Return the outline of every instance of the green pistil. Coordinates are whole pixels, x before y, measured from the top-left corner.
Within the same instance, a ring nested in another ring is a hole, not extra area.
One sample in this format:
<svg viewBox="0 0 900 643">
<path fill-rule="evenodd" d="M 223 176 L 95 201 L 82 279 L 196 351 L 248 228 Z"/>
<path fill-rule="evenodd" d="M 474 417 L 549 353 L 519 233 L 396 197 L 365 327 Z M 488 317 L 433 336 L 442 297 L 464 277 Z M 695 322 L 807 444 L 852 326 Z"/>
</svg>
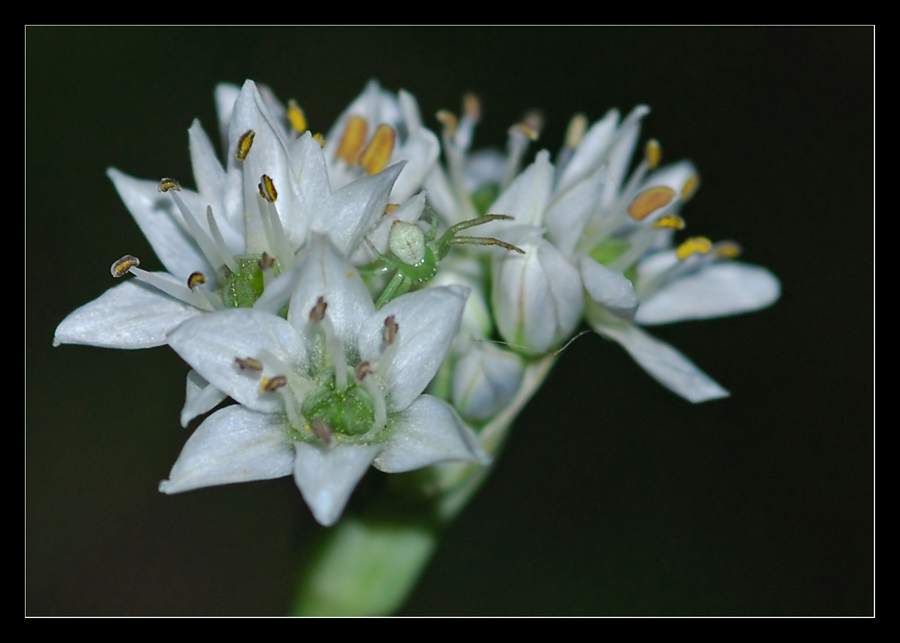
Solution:
<svg viewBox="0 0 900 643">
<path fill-rule="evenodd" d="M 342 391 L 335 390 L 333 381 L 329 381 L 304 401 L 301 412 L 310 424 L 318 418 L 323 421 L 337 433 L 349 436 L 355 436 L 367 433 L 372 427 L 375 421 L 374 403 L 368 392 L 362 387 L 352 384 Z"/>
<path fill-rule="evenodd" d="M 228 267 L 224 267 L 223 288 L 222 295 L 224 304 L 228 307 L 237 308 L 250 308 L 262 294 L 264 290 L 263 270 L 260 266 L 260 255 L 247 255 L 235 257 L 238 267 L 238 272 L 232 272 Z M 272 268 L 276 277 L 280 272 L 280 268 L 276 262 Z"/>
<path fill-rule="evenodd" d="M 499 184 L 487 184 L 474 191 L 471 195 L 471 200 L 474 208 L 479 217 L 487 214 L 490 207 L 496 200 L 500 193 Z"/>
</svg>

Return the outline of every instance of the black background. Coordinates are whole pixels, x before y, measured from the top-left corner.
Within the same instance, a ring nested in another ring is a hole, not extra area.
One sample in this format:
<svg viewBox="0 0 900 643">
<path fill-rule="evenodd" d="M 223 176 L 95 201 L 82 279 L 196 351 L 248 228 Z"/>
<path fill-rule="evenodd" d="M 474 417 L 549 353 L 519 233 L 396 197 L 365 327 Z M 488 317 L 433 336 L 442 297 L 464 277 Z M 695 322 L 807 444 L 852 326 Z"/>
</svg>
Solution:
<svg viewBox="0 0 900 643">
<path fill-rule="evenodd" d="M 692 406 L 656 384 L 618 347 L 590 333 L 574 342 L 522 416 L 485 487 L 452 526 L 403 613 L 411 615 L 867 615 L 874 611 L 874 30 L 864 28 L 26 28 L 26 289 L 25 598 L 29 615 L 274 615 L 286 613 L 292 590 L 295 559 L 318 528 L 290 478 L 202 490 L 171 497 L 157 492 L 189 433 L 178 425 L 186 367 L 171 350 L 119 351 L 77 346 L 50 347 L 54 330 L 67 313 L 110 288 L 109 263 L 126 253 L 138 255 L 150 270 L 160 266 L 103 172 L 111 165 L 140 178 L 176 177 L 192 186 L 186 130 L 198 116 L 212 137 L 217 133 L 212 95 L 216 82 L 253 79 L 302 104 L 313 130 L 325 131 L 370 78 L 415 93 L 429 127 L 439 129 L 432 115 L 441 107 L 458 111 L 462 92 L 472 90 L 483 98 L 484 115 L 475 146 L 504 145 L 506 129 L 532 107 L 543 109 L 547 124 L 539 142 L 556 154 L 570 116 L 584 110 L 593 122 L 612 107 L 652 106 L 641 136 L 661 139 L 667 161 L 689 156 L 701 170 L 702 188 L 684 213 L 692 233 L 741 242 L 745 261 L 767 266 L 782 279 L 783 298 L 771 309 L 745 316 L 660 327 L 651 332 L 679 348 L 734 395 L 726 400 Z"/>
</svg>

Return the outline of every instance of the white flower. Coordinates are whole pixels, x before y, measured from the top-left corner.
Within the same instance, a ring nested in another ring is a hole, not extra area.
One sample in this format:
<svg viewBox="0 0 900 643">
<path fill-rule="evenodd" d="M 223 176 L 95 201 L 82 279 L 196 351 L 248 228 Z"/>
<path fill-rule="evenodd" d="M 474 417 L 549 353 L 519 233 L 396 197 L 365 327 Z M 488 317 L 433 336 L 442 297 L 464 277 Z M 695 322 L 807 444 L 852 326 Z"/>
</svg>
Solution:
<svg viewBox="0 0 900 643">
<path fill-rule="evenodd" d="M 472 434 L 446 402 L 422 393 L 442 363 L 459 326 L 467 291 L 460 287 L 429 288 L 400 297 L 377 311 L 358 273 L 324 238 L 313 242 L 299 271 L 287 320 L 259 310 L 234 310 L 190 320 L 171 334 L 170 344 L 200 375 L 240 403 L 209 416 L 189 440 L 161 490 L 170 493 L 219 484 L 292 475 L 319 523 L 330 525 L 338 519 L 352 491 L 370 464 L 386 472 L 402 472 L 449 460 L 486 461 L 486 457 Z"/>
</svg>

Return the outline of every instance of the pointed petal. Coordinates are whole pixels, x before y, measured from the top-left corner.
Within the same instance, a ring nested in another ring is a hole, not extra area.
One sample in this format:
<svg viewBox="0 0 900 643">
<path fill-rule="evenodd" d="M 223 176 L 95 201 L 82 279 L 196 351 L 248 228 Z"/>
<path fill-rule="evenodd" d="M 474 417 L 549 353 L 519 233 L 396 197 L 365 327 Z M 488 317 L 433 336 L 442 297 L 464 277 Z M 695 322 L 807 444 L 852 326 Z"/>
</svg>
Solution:
<svg viewBox="0 0 900 643">
<path fill-rule="evenodd" d="M 198 488 L 233 483 L 277 478 L 290 474 L 293 466 L 294 454 L 292 442 L 287 437 L 289 433 L 284 416 L 256 413 L 236 404 L 215 413 L 203 422 L 187 441 L 167 480 L 160 483 L 159 490 L 170 495 Z"/>
<path fill-rule="evenodd" d="M 554 198 L 545 215 L 548 237 L 565 257 L 573 255 L 577 244 L 601 197 L 606 180 L 608 171 L 606 167 L 602 166 L 585 178 Z"/>
<path fill-rule="evenodd" d="M 406 161 L 404 168 L 398 177 L 391 191 L 390 199 L 391 203 L 403 203 L 422 187 L 423 182 L 435 166 L 440 150 L 440 145 L 436 135 L 430 131 L 423 128 L 419 128 L 412 131 L 407 139 L 391 158 L 391 163 Z"/>
<path fill-rule="evenodd" d="M 182 217 L 171 198 L 158 190 L 158 181 L 150 181 L 135 179 L 113 168 L 108 168 L 107 174 L 114 184 L 120 196 L 145 235 L 157 256 L 168 272 L 180 279 L 186 280 L 192 272 L 199 271 L 205 274 L 215 274 L 184 225 Z M 181 190 L 180 195 L 192 209 L 200 205 L 199 195 L 189 190 Z"/>
<path fill-rule="evenodd" d="M 388 473 L 406 472 L 442 462 L 457 461 L 488 463 L 490 459 L 478 444 L 477 439 L 461 420 L 451 406 L 442 400 L 428 395 L 423 395 L 407 408 L 390 419 L 391 439 L 375 459 L 373 464 L 379 469 Z"/>
<path fill-rule="evenodd" d="M 259 358 L 262 350 L 267 350 L 282 362 L 297 371 L 303 371 L 305 356 L 305 346 L 302 339 L 287 321 L 274 315 L 253 309 L 237 309 L 207 314 L 182 325 L 169 336 L 169 345 L 206 380 L 242 404 L 254 410 L 273 413 L 283 411 L 281 399 L 277 394 L 259 393 L 261 377 L 274 375 L 268 371 L 260 372 L 242 369 L 235 359 Z"/>
<path fill-rule="evenodd" d="M 190 421 L 196 417 L 209 411 L 226 399 L 227 395 L 209 383 L 195 371 L 191 370 L 188 374 L 186 380 L 186 386 L 185 403 L 181 413 L 180 420 L 183 427 L 187 427 Z"/>
<path fill-rule="evenodd" d="M 315 235 L 306 251 L 306 259 L 298 271 L 298 278 L 291 299 L 288 321 L 302 334 L 305 330 L 310 311 L 316 304 L 319 297 L 323 297 L 327 305 L 326 315 L 346 348 L 355 347 L 360 327 L 367 318 L 376 311 L 371 297 L 357 270 L 339 255 L 327 238 Z"/>
<path fill-rule="evenodd" d="M 328 449 L 307 443 L 295 442 L 294 476 L 296 483 L 317 521 L 324 526 L 330 526 L 338 520 L 352 492 L 382 446 L 338 445 Z"/>
<path fill-rule="evenodd" d="M 619 119 L 619 111 L 611 108 L 603 118 L 592 125 L 585 135 L 569 161 L 564 168 L 557 185 L 557 192 L 565 191 L 596 170 L 605 162 Z"/>
<path fill-rule="evenodd" d="M 550 199 L 552 188 L 554 169 L 549 160 L 549 153 L 544 150 L 539 152 L 533 163 L 520 174 L 513 181 L 489 209 L 490 213 L 513 216 L 516 220 L 498 227 L 508 227 L 510 223 L 537 226 L 544 225 L 544 212 Z M 499 223 L 487 224 L 484 229 L 493 235 Z"/>
<path fill-rule="evenodd" d="M 581 256 L 578 260 L 578 265 L 581 271 L 583 282 L 586 290 L 594 301 L 601 304 L 620 317 L 632 320 L 638 307 L 638 300 L 632 283 L 620 272 L 609 268 L 586 256 Z"/>
<path fill-rule="evenodd" d="M 522 358 L 515 353 L 498 347 L 487 341 L 474 341 L 467 344 L 467 350 L 461 354 L 453 369 L 453 405 L 464 417 L 474 420 L 487 420 L 491 418 L 510 401 L 518 390 L 524 373 L 524 364 Z"/>
<path fill-rule="evenodd" d="M 382 381 L 389 413 L 407 408 L 426 387 L 442 364 L 459 327 L 469 289 L 462 286 L 428 288 L 407 294 L 392 301 L 368 318 L 361 327 L 359 337 L 359 352 L 362 360 L 377 364 L 376 375 Z M 396 341 L 399 342 L 389 360 L 379 360 L 383 349 L 382 334 L 385 320 L 392 315 L 399 328 Z"/>
<path fill-rule="evenodd" d="M 592 323 L 594 330 L 604 336 L 617 342 L 625 348 L 636 362 L 658 381 L 677 394 L 692 402 L 696 403 L 729 396 L 731 394 L 704 373 L 681 353 L 668 344 L 654 338 L 633 324 L 628 323 L 608 324 Z"/>
<path fill-rule="evenodd" d="M 677 279 L 665 286 L 642 302 L 636 316 L 636 322 L 646 325 L 653 325 L 693 319 L 706 319 L 738 314 L 757 310 L 770 305 L 780 297 L 780 282 L 772 273 L 762 267 L 735 262 L 723 262 L 707 265 L 697 272 Z"/>
<path fill-rule="evenodd" d="M 173 298 L 148 285 L 135 280 L 130 280 L 112 288 L 95 300 L 76 309 L 61 322 L 55 332 L 54 345 L 65 344 L 83 344 L 110 348 L 129 349 L 147 348 L 164 345 L 168 334 L 181 323 L 203 312 L 199 309 Z"/>
</svg>

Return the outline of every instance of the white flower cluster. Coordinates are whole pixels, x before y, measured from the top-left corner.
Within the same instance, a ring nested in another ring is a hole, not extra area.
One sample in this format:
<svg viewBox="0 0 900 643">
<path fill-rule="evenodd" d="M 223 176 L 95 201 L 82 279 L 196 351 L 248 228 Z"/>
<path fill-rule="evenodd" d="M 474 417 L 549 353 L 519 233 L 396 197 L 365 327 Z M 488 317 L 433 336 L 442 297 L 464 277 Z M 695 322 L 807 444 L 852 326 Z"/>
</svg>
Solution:
<svg viewBox="0 0 900 643">
<path fill-rule="evenodd" d="M 220 85 L 215 94 L 226 151 L 224 165 L 198 121 L 188 129 L 196 192 L 174 180 L 140 181 L 111 168 L 108 174 L 167 271 L 147 272 L 129 254 L 112 264 L 113 277 L 133 276 L 69 315 L 58 327 L 54 342 L 132 349 L 169 344 L 190 366 L 182 424 L 217 407 L 192 434 L 160 491 L 175 493 L 200 487 L 292 475 L 318 522 L 333 525 L 369 464 L 385 472 L 403 472 L 446 461 L 489 463 L 481 429 L 521 397 L 529 365 L 562 347 L 585 319 L 597 332 L 622 344 L 653 377 L 694 403 L 728 394 L 679 352 L 647 334 L 639 326 L 734 314 L 764 307 L 779 297 L 779 281 L 765 269 L 732 261 L 738 246 L 695 237 L 673 246 L 673 234 L 684 226 L 679 210 L 698 188 L 697 172 L 688 161 L 660 168 L 658 143 L 648 142 L 644 159 L 627 174 L 646 107 L 637 108 L 621 122 L 615 109 L 589 128 L 583 115 L 575 117 L 555 164 L 544 150 L 522 171 L 521 161 L 540 124 L 532 115 L 510 130 L 507 152 L 469 150 L 481 110 L 476 98 L 467 95 L 461 117 L 441 111 L 441 138 L 424 127 L 415 98 L 405 92 L 389 93 L 372 81 L 323 138 L 308 131 L 304 114 L 293 100 L 284 107 L 269 90 L 248 80 L 242 88 Z M 487 236 L 460 234 L 475 226 Z"/>
</svg>

